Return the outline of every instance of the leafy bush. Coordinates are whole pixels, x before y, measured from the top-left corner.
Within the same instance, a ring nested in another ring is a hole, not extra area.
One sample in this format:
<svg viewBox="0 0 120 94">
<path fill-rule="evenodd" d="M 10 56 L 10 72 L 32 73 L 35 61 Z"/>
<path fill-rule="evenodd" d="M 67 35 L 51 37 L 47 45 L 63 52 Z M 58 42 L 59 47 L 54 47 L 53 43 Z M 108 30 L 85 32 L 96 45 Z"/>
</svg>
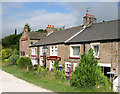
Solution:
<svg viewBox="0 0 120 94">
<path fill-rule="evenodd" d="M 8 65 L 9 64 L 17 65 L 17 61 L 19 57 L 18 52 L 15 48 L 14 53 L 14 54 L 9 57 L 7 61 Z"/>
<path fill-rule="evenodd" d="M 107 82 L 107 77 L 105 77 L 103 73 L 102 74 L 101 69 L 98 65 L 98 61 L 95 59 L 94 58 L 93 51 L 91 48 L 88 52 L 88 54 L 84 53 L 85 54 L 81 55 L 81 57 L 80 61 L 79 66 L 77 66 L 75 70 L 72 74 L 71 81 L 71 85 L 76 87 L 85 88 L 90 87 L 90 88 L 95 86 L 98 85 L 105 88 L 106 89 L 110 88 L 109 87 L 108 80 Z"/>
<path fill-rule="evenodd" d="M 56 59 L 54 65 L 55 69 L 58 70 L 59 70 L 58 64 L 59 66 L 59 60 Z"/>
<path fill-rule="evenodd" d="M 29 70 L 29 68 L 33 68 L 31 60 L 29 57 L 20 57 L 17 61 L 18 67 L 19 67 L 23 69 L 27 69 L 28 72 Z"/>
<path fill-rule="evenodd" d="M 60 72 L 60 70 L 56 70 L 54 71 L 54 75 L 56 79 L 61 81 L 63 81 L 61 82 L 66 81 L 65 72 L 65 70 L 63 68 Z"/>
<path fill-rule="evenodd" d="M 35 72 L 35 74 L 39 74 L 40 77 L 47 77 L 45 76 L 49 75 L 50 72 L 45 68 L 43 67 L 45 66 L 38 66 L 38 68 Z"/>
<path fill-rule="evenodd" d="M 3 49 L 2 48 L 0 57 L 2 57 L 2 63 L 6 63 L 8 58 L 13 54 L 13 50 L 9 48 L 5 48 L 7 49 Z"/>
</svg>

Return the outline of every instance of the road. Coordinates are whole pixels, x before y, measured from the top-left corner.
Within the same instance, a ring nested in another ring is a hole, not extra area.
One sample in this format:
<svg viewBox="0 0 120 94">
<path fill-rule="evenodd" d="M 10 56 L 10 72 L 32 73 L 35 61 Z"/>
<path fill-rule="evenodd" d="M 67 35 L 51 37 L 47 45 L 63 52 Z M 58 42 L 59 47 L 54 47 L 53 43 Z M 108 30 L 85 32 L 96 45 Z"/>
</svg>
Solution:
<svg viewBox="0 0 120 94">
<path fill-rule="evenodd" d="M 5 72 L 1 70 L 0 71 L 0 88 L 3 88 L 1 89 L 0 89 L 0 93 L 3 92 L 52 92 L 50 91 L 35 85 L 27 82 L 18 78 L 15 77 L 11 74 Z"/>
</svg>

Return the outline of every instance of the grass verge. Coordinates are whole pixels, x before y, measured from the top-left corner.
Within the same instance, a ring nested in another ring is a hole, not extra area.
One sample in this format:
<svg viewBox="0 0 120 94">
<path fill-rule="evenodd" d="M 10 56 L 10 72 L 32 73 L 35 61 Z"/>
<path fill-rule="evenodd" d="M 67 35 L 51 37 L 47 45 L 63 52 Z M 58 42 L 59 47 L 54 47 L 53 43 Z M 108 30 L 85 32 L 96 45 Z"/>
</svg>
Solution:
<svg viewBox="0 0 120 94">
<path fill-rule="evenodd" d="M 36 76 L 34 76 L 34 72 L 33 71 L 27 72 L 23 70 L 22 70 L 16 66 L 8 66 L 2 65 L 2 70 L 3 70 L 9 73 L 14 75 L 14 76 L 24 80 L 30 83 L 32 83 L 38 86 L 42 86 L 40 87 L 56 92 L 111 92 L 108 90 L 106 91 L 102 89 L 87 89 L 89 88 L 85 89 L 81 89 L 71 86 L 69 86 L 67 82 L 62 82 L 55 80 L 47 78 L 40 78 Z"/>
</svg>

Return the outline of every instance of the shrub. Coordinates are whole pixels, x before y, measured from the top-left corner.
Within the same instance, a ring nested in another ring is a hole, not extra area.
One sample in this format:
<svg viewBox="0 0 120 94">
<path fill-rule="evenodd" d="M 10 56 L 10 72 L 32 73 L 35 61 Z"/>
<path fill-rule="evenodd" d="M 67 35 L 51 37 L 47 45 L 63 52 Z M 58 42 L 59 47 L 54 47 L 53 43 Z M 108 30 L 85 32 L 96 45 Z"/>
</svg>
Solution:
<svg viewBox="0 0 120 94">
<path fill-rule="evenodd" d="M 19 57 L 18 53 L 16 52 L 18 52 L 15 48 L 14 53 L 14 54 L 9 57 L 7 61 L 8 65 L 9 64 L 17 65 L 17 61 Z"/>
<path fill-rule="evenodd" d="M 54 65 L 55 69 L 58 70 L 59 70 L 58 64 L 59 66 L 59 60 L 56 59 Z"/>
<path fill-rule="evenodd" d="M 3 49 L 2 48 L 0 57 L 2 57 L 2 63 L 6 63 L 8 58 L 13 54 L 13 50 L 9 48 L 5 48 L 7 49 Z"/>
<path fill-rule="evenodd" d="M 17 62 L 18 66 L 19 67 L 23 69 L 27 69 L 28 72 L 29 70 L 29 68 L 33 68 L 32 63 L 29 57 L 20 57 Z"/>
<path fill-rule="evenodd" d="M 110 88 L 109 87 L 108 80 L 107 82 L 107 77 L 105 77 L 103 73 L 102 74 L 101 69 L 98 65 L 98 61 L 95 59 L 94 58 L 93 51 L 91 48 L 88 52 L 88 54 L 84 53 L 83 52 L 83 56 L 82 54 L 81 57 L 80 61 L 79 66 L 77 66 L 75 70 L 72 74 L 71 81 L 71 85 L 76 87 L 85 88 L 90 87 L 90 88 L 95 86 L 98 85 L 105 88 L 106 89 Z"/>
<path fill-rule="evenodd" d="M 66 81 L 65 72 L 65 70 L 63 68 L 60 72 L 60 70 L 56 70 L 54 71 L 54 75 L 56 79 L 61 81 L 63 81 L 61 82 Z"/>
</svg>

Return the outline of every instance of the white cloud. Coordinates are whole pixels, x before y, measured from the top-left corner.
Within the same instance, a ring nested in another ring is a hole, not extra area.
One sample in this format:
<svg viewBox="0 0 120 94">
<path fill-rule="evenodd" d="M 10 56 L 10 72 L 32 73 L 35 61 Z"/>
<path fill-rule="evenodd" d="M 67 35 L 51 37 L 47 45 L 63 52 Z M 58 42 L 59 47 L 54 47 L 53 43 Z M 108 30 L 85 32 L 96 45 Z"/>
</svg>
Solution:
<svg viewBox="0 0 120 94">
<path fill-rule="evenodd" d="M 65 25 L 67 27 L 78 25 L 80 25 L 84 22 L 82 22 L 82 18 L 85 14 L 86 10 L 87 7 L 91 7 L 91 9 L 90 13 L 95 15 L 96 16 L 98 21 L 106 20 L 110 20 L 117 19 L 118 14 L 117 13 L 117 5 L 116 7 L 115 3 L 83 3 L 73 3 L 69 4 L 65 3 L 56 3 L 62 6 L 66 6 L 67 4 L 67 8 L 72 12 L 68 13 L 60 13 L 58 12 L 48 13 L 47 10 L 36 10 L 29 12 L 27 12 L 23 10 L 16 14 L 8 17 L 3 17 L 3 31 L 3 36 L 9 35 L 13 33 L 14 33 L 14 29 L 17 28 L 19 33 L 23 31 L 22 30 L 24 26 L 25 23 L 29 23 L 31 26 L 32 30 L 37 30 L 41 28 L 47 28 L 45 27 L 49 24 L 54 24 L 56 28 L 57 27 L 60 27 Z M 18 17 L 25 17 L 25 19 L 21 19 Z M 6 8 L 5 10 L 3 11 L 8 13 L 9 11 L 8 12 Z"/>
<path fill-rule="evenodd" d="M 46 27 L 48 24 L 55 25 L 55 27 L 60 27 L 66 25 L 67 27 L 75 25 L 75 24 L 77 20 L 76 15 L 77 17 L 77 13 L 73 12 L 75 13 L 72 12 L 68 14 L 62 13 L 47 13 L 47 11 L 43 10 L 39 10 L 38 12 L 38 10 L 30 13 L 25 13 L 28 15 L 32 15 L 32 17 L 22 20 L 18 19 L 17 15 L 18 16 L 19 15 L 23 16 L 22 15 L 24 16 L 23 12 L 22 14 L 18 14 L 4 19 L 4 17 L 3 20 L 4 20 L 3 25 L 3 36 L 4 36 L 8 35 L 12 33 L 12 34 L 14 33 L 14 29 L 17 28 L 19 32 L 19 33 L 23 31 L 22 30 L 24 26 L 25 23 L 29 23 L 31 26 L 32 30 L 37 30 L 41 28 L 46 28 Z"/>
</svg>

